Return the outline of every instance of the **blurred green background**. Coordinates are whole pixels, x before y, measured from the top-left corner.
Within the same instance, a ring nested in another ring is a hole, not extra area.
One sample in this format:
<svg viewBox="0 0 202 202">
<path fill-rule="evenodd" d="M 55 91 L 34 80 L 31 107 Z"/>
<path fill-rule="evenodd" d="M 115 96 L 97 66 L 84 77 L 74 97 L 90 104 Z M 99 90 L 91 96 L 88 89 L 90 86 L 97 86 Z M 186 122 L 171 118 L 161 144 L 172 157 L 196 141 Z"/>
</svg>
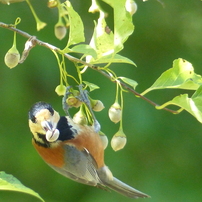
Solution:
<svg viewBox="0 0 202 202">
<path fill-rule="evenodd" d="M 202 200 L 202 139 L 201 124 L 185 111 L 178 115 L 173 115 L 165 111 L 159 111 L 144 101 L 135 97 L 131 94 L 125 92 L 124 131 L 129 139 L 125 149 L 115 153 L 110 146 L 106 149 L 105 160 L 115 176 L 147 194 L 151 195 L 151 199 L 138 199 L 139 202 L 147 201 L 152 202 L 197 202 Z M 56 60 L 51 52 L 45 48 L 37 46 L 31 51 L 28 59 L 22 64 L 11 70 L 4 65 L 4 55 L 12 45 L 13 33 L 0 27 L 0 118 L 0 170 L 4 171 L 17 177 L 22 183 L 36 191 L 48 202 L 63 202 L 67 201 L 84 202 L 123 202 L 133 201 L 114 192 L 108 192 L 92 187 L 76 183 L 58 174 L 46 165 L 31 145 L 31 134 L 28 127 L 27 114 L 31 105 L 37 101 L 41 100 L 51 103 L 57 111 L 64 115 L 61 106 L 61 97 L 57 96 L 54 90 L 59 83 L 59 73 Z M 154 0 L 144 2 L 137 0 L 138 10 L 134 17 L 134 21 L 136 28 L 134 33 L 128 40 L 121 54 L 131 59 L 137 64 L 137 68 L 126 64 L 113 65 L 112 69 L 120 76 L 124 76 L 134 79 L 139 83 L 136 91 L 141 92 L 150 86 L 161 73 L 171 67 L 174 59 L 181 57 L 192 63 L 196 73 L 202 74 L 201 64 L 202 52 L 202 0 L 161 0 L 165 6 Z M 47 27 L 39 32 L 36 31 L 34 18 L 25 2 L 9 5 L 0 4 L 0 21 L 7 23 L 13 23 L 16 17 L 21 17 L 22 21 L 18 28 L 36 36 L 40 39 L 62 48 L 66 44 L 65 39 L 59 42 L 54 36 L 53 28 L 57 20 L 57 9 L 48 9 L 46 5 L 47 1 L 31 0 L 37 13 L 42 20 L 48 23 Z M 91 97 L 102 100 L 106 108 L 101 112 L 96 114 L 102 126 L 102 131 L 108 135 L 109 141 L 119 127 L 108 120 L 108 109 L 115 100 L 115 85 L 97 73 L 89 69 L 84 79 L 98 85 L 102 88 L 91 93 Z M 91 1 L 72 1 L 76 10 L 80 13 L 86 26 L 86 37 L 89 42 L 93 29 L 92 19 L 96 19 L 97 15 L 87 14 Z M 178 90 L 162 90 L 149 93 L 147 97 L 160 104 L 183 92 Z M 34 202 L 39 200 L 24 194 L 0 191 L 0 202 L 15 201 L 25 201 Z M 17 44 L 20 52 L 24 49 L 25 38 L 17 35 Z M 73 74 L 75 70 L 73 64 L 67 61 L 68 71 Z"/>
</svg>

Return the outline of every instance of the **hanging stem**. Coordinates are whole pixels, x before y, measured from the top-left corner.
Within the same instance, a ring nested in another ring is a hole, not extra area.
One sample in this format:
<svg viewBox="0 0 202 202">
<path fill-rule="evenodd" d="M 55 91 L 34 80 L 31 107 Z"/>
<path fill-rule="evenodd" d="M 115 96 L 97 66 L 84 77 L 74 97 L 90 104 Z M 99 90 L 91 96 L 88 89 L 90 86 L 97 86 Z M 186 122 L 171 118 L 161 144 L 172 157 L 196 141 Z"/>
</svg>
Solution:
<svg viewBox="0 0 202 202">
<path fill-rule="evenodd" d="M 124 101 L 123 96 L 123 92 L 120 88 L 120 92 L 121 106 L 121 110 L 122 110 L 120 123 L 119 130 L 123 130 L 123 117 L 122 119 L 123 115 L 122 116 L 123 112 Z M 120 85 L 120 84 L 119 83 L 119 85 Z"/>
<path fill-rule="evenodd" d="M 96 71 L 102 75 L 107 78 L 112 82 L 117 83 L 118 81 L 120 85 L 125 89 L 129 91 L 135 95 L 136 96 L 144 100 L 152 105 L 156 107 L 161 106 L 144 96 L 139 93 L 122 81 L 114 80 L 114 77 L 107 72 L 103 70 L 102 71 L 102 67 L 96 66 L 74 57 L 66 53 L 62 53 L 61 49 L 57 48 L 59 47 L 53 46 L 53 45 L 35 38 L 35 40 L 34 42 L 38 45 L 42 46 L 51 50 L 51 51 L 53 50 L 60 54 L 63 54 L 66 58 L 75 63 L 79 63 L 89 67 L 90 68 Z M 17 29 L 11 25 L 0 22 L 0 27 L 14 31 L 24 37 L 27 38 L 33 37 L 33 36 L 21 30 Z M 180 112 L 178 111 L 167 108 L 163 108 L 163 110 L 167 111 L 174 114 L 178 114 Z"/>
<path fill-rule="evenodd" d="M 46 23 L 42 22 L 38 17 L 31 4 L 29 0 L 26 0 L 27 4 L 28 4 L 33 15 L 37 24 L 37 31 L 39 31 L 39 30 L 44 28 L 46 25 Z"/>
<path fill-rule="evenodd" d="M 64 75 L 62 67 L 62 63 L 60 63 L 60 60 L 57 53 L 53 50 L 52 51 L 54 54 L 57 60 L 58 66 L 59 66 L 60 76 L 60 85 L 63 85 L 63 79 L 65 82 L 67 87 L 68 86 L 69 86 L 66 78 L 64 78 Z"/>
<path fill-rule="evenodd" d="M 75 65 L 76 67 L 79 80 L 79 83 L 82 84 L 83 80 L 82 82 L 82 78 L 81 74 L 80 69 L 77 63 L 75 63 Z"/>
</svg>

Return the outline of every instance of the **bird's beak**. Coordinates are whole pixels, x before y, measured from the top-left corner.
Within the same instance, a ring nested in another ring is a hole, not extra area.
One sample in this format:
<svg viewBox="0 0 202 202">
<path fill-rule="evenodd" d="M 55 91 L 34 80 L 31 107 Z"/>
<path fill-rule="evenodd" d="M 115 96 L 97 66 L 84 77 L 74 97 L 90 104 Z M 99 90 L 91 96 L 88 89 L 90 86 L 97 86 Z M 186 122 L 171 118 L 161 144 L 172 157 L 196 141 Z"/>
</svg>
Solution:
<svg viewBox="0 0 202 202">
<path fill-rule="evenodd" d="M 56 126 L 53 125 L 51 121 L 42 121 L 41 124 L 44 129 L 46 132 L 46 138 L 48 142 L 53 142 L 57 140 L 59 136 L 59 133 L 60 135 L 58 128 L 57 130 Z"/>
<path fill-rule="evenodd" d="M 53 127 L 53 124 L 49 121 L 42 121 L 41 124 L 45 131 L 47 132 L 48 130 L 52 131 Z"/>
</svg>

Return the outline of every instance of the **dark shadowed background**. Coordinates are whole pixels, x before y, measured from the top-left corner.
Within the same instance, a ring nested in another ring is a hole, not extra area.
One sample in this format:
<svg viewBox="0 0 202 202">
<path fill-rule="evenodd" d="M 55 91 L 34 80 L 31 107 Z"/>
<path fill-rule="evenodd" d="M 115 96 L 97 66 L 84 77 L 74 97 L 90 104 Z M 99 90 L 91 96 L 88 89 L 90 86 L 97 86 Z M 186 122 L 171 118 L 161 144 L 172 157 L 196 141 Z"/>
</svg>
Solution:
<svg viewBox="0 0 202 202">
<path fill-rule="evenodd" d="M 151 195 L 152 199 L 139 199 L 136 201 L 161 202 L 197 202 L 201 200 L 202 196 L 202 126 L 196 119 L 184 111 L 179 115 L 173 115 L 168 112 L 157 110 L 151 105 L 129 93 L 125 93 L 124 108 L 124 131 L 129 139 L 125 149 L 115 153 L 110 146 L 106 149 L 105 160 L 115 176 L 147 194 Z M 83 202 L 128 202 L 133 201 L 114 192 L 108 192 L 73 182 L 58 174 L 46 165 L 33 148 L 31 142 L 31 134 L 28 127 L 27 114 L 31 105 L 37 101 L 41 100 L 51 103 L 62 115 L 61 98 L 57 96 L 54 90 L 59 83 L 59 73 L 56 60 L 50 51 L 42 47 L 37 46 L 31 51 L 28 59 L 22 64 L 11 70 L 4 65 L 4 56 L 12 44 L 13 33 L 0 27 L 0 166 L 0 170 L 4 171 L 17 177 L 22 183 L 36 191 L 48 202 L 64 202 L 68 201 Z M 196 73 L 202 74 L 201 62 L 202 54 L 202 0 L 162 0 L 164 7 L 158 2 L 154 0 L 144 2 L 137 0 L 138 10 L 134 17 L 134 21 L 136 28 L 133 35 L 129 38 L 121 54 L 131 59 L 137 64 L 137 68 L 126 64 L 113 65 L 112 69 L 120 76 L 124 76 L 134 79 L 139 83 L 136 91 L 141 92 L 150 86 L 161 73 L 172 66 L 172 61 L 180 57 L 185 59 L 193 64 Z M 48 23 L 47 27 L 39 32 L 36 31 L 34 18 L 25 2 L 9 5 L 0 4 L 0 21 L 7 23 L 14 23 L 16 17 L 21 17 L 22 21 L 18 28 L 28 32 L 42 40 L 62 48 L 66 45 L 65 39 L 58 41 L 54 36 L 53 28 L 57 20 L 57 12 L 46 7 L 46 1 L 32 0 L 33 5 L 40 18 Z M 100 90 L 92 92 L 91 97 L 102 100 L 106 108 L 101 112 L 96 114 L 102 126 L 102 131 L 108 135 L 109 141 L 119 127 L 108 120 L 108 109 L 115 99 L 115 85 L 97 73 L 89 69 L 84 78 L 90 82 L 95 83 L 100 86 Z M 91 2 L 87 1 L 71 0 L 76 10 L 81 15 L 86 27 L 86 37 L 88 42 L 93 32 L 93 20 L 98 15 L 86 14 Z M 162 90 L 149 93 L 147 97 L 160 104 L 185 91 L 173 90 Z M 13 201 L 17 202 L 25 201 L 36 202 L 36 198 L 19 193 L 0 191 L 0 201 L 7 202 Z M 18 35 L 17 40 L 18 51 L 22 52 L 26 39 Z M 67 61 L 67 67 L 70 74 L 75 72 L 73 64 Z M 109 20 L 109 25 L 113 24 Z"/>
</svg>

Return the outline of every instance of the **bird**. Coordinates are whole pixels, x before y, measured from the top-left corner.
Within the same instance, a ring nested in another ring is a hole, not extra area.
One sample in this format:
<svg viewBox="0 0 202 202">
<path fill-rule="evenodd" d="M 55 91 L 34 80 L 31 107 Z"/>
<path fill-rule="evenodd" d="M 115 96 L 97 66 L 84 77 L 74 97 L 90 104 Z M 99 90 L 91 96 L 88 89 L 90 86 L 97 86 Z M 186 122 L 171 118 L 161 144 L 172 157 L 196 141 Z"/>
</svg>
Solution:
<svg viewBox="0 0 202 202">
<path fill-rule="evenodd" d="M 71 117 L 67 116 L 60 116 L 58 112 L 54 110 L 52 106 L 45 102 L 41 101 L 34 104 L 29 111 L 29 127 L 32 134 L 32 143 L 35 148 L 44 161 L 54 170 L 64 176 L 74 181 L 84 184 L 108 190 L 112 190 L 130 198 L 145 198 L 150 196 L 126 184 L 114 177 L 108 166 L 105 165 L 104 158 L 104 147 L 100 137 L 97 131 L 95 131 L 93 127 L 89 125 L 82 125 L 75 123 Z"/>
</svg>

